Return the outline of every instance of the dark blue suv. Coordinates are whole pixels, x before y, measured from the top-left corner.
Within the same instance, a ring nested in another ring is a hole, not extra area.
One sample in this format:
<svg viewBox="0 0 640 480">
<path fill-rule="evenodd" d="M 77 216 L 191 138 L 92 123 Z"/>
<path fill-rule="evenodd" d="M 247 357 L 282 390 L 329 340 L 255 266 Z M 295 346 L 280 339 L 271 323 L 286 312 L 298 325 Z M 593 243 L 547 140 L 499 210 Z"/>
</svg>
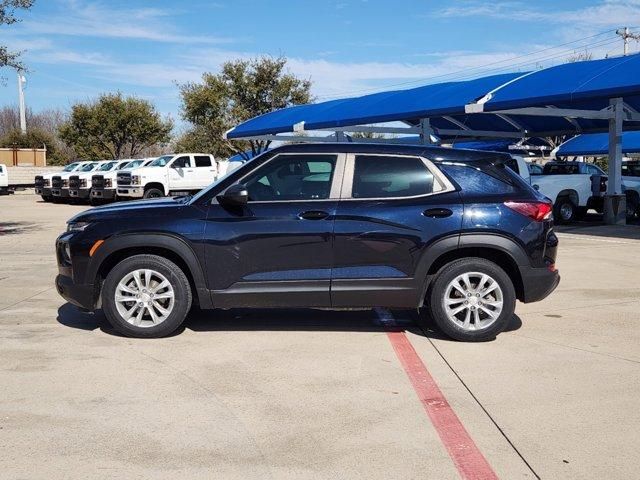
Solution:
<svg viewBox="0 0 640 480">
<path fill-rule="evenodd" d="M 475 342 L 495 337 L 508 325 L 517 301 L 532 302 L 545 298 L 560 282 L 554 265 L 558 241 L 552 229 L 551 204 L 506 166 L 510 157 L 496 153 L 417 146 L 343 143 L 284 145 L 255 158 L 196 195 L 117 204 L 91 209 L 72 218 L 56 245 L 59 274 L 56 280 L 57 290 L 67 300 L 89 311 L 101 308 L 112 325 L 123 334 L 138 337 L 160 337 L 172 333 L 182 324 L 193 303 L 203 309 L 246 307 L 359 307 L 422 308 L 450 338 Z"/>
</svg>

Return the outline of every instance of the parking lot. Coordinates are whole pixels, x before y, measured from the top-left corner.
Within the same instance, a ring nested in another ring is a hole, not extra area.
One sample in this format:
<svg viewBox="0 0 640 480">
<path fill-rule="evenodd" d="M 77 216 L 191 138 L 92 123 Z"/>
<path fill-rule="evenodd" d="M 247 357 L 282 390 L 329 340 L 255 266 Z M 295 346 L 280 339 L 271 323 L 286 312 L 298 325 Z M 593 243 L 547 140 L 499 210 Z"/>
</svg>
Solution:
<svg viewBox="0 0 640 480">
<path fill-rule="evenodd" d="M 114 333 L 100 314 L 86 314 L 65 303 L 53 286 L 56 268 L 52 244 L 70 216 L 87 206 L 44 204 L 35 195 L 0 196 L 0 473 L 1 478 L 381 478 L 459 478 L 464 471 L 471 478 L 635 478 L 640 467 L 637 445 L 640 417 L 637 401 L 640 396 L 640 228 L 578 224 L 558 229 L 561 242 L 558 264 L 563 280 L 555 293 L 541 303 L 518 305 L 510 329 L 489 343 L 467 344 L 445 340 L 438 332 L 418 327 L 415 312 L 302 310 L 193 312 L 182 331 L 168 339 L 146 340 L 123 338 Z"/>
</svg>

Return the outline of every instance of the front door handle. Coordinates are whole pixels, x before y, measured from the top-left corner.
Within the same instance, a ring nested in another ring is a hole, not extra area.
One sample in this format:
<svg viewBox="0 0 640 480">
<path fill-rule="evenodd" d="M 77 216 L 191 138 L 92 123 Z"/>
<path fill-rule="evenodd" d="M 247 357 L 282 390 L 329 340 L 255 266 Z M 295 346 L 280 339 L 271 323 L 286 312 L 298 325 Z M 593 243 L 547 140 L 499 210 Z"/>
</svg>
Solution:
<svg viewBox="0 0 640 480">
<path fill-rule="evenodd" d="M 452 210 L 445 208 L 431 208 L 433 209 L 428 209 L 423 212 L 424 217 L 439 218 L 445 218 L 450 216 L 453 214 Z"/>
<path fill-rule="evenodd" d="M 329 213 L 322 211 L 312 210 L 310 211 L 306 211 L 299 214 L 298 217 L 302 219 L 313 220 L 319 220 L 327 218 L 329 215 Z"/>
</svg>

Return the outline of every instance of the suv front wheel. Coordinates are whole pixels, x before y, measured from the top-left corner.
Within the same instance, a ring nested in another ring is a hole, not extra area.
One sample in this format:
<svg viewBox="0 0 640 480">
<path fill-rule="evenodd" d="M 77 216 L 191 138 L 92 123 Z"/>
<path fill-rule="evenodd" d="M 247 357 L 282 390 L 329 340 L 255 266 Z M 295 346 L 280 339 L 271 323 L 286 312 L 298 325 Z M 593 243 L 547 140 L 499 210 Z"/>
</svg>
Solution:
<svg viewBox="0 0 640 480">
<path fill-rule="evenodd" d="M 428 300 L 428 307 L 432 318 L 444 333 L 454 339 L 462 341 L 484 341 L 492 339 L 507 327 L 514 313 L 516 296 L 513 283 L 505 271 L 496 264 L 483 258 L 468 258 L 455 261 L 440 269 L 430 289 Z"/>
<path fill-rule="evenodd" d="M 190 284 L 183 271 L 174 263 L 163 257 L 152 255 L 135 255 L 118 263 L 107 275 L 102 291 L 102 301 L 104 313 L 114 329 L 126 336 L 144 338 L 154 338 L 166 336 L 174 332 L 183 322 L 191 307 L 192 299 Z"/>
</svg>

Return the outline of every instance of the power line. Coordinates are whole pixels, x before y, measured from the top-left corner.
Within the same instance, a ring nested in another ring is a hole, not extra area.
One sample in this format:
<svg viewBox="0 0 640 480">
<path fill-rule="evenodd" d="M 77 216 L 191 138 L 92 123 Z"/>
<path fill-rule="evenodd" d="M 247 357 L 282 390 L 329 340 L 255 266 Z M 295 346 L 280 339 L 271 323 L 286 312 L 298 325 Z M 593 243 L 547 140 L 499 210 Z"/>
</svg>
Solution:
<svg viewBox="0 0 640 480">
<path fill-rule="evenodd" d="M 510 63 L 496 68 L 488 69 L 489 66 L 504 64 L 518 59 L 532 57 L 548 51 L 554 50 L 605 35 L 614 33 L 611 29 L 603 32 L 576 40 L 528 53 L 489 63 L 484 65 L 417 79 L 374 88 L 346 91 L 339 94 L 325 95 L 317 98 L 324 99 L 338 98 L 347 95 L 361 93 L 373 93 L 378 91 L 387 90 L 391 88 L 424 83 L 429 80 L 457 76 L 457 79 L 464 79 L 459 76 L 470 77 L 494 71 L 503 71 L 507 69 L 512 69 L 521 66 L 531 65 L 545 61 L 565 56 L 579 49 L 599 47 L 607 45 L 619 41 L 617 37 L 598 40 L 598 41 L 575 46 L 559 53 L 555 53 L 551 56 L 536 58 L 526 62 L 521 62 L 514 64 Z"/>
</svg>

